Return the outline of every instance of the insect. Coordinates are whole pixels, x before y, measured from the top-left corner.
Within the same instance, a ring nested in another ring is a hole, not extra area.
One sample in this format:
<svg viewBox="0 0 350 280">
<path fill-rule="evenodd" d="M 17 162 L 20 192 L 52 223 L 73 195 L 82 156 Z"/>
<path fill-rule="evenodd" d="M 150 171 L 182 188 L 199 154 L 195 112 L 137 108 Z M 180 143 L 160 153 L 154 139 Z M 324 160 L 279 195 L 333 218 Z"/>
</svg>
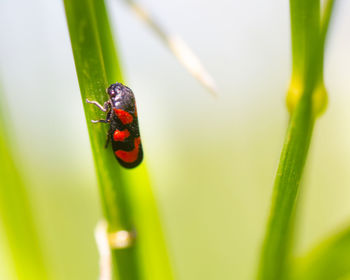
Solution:
<svg viewBox="0 0 350 280">
<path fill-rule="evenodd" d="M 126 86 L 120 83 L 116 83 L 109 86 L 106 91 L 109 96 L 109 100 L 104 103 L 103 106 L 96 101 L 91 101 L 86 98 L 86 103 L 93 104 L 103 111 L 107 113 L 106 119 L 98 120 L 92 120 L 93 123 L 108 123 L 110 124 L 105 147 L 107 148 L 111 140 L 112 146 L 115 155 L 119 163 L 126 168 L 133 168 L 137 166 L 142 162 L 143 156 L 143 152 L 140 137 L 135 100 L 132 90 Z"/>
</svg>

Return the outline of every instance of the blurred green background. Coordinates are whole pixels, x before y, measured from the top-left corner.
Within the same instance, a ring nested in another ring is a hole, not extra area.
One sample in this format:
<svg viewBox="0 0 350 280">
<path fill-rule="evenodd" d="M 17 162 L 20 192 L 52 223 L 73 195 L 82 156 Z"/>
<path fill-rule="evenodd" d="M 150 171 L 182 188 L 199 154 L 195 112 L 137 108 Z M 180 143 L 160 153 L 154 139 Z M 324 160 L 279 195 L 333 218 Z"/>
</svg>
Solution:
<svg viewBox="0 0 350 280">
<path fill-rule="evenodd" d="M 270 201 L 273 180 L 277 166 L 288 118 L 284 100 L 291 69 L 289 10 L 288 1 L 215 1 L 183 0 L 173 1 L 143 0 L 142 2 L 166 28 L 181 35 L 200 58 L 218 84 L 219 98 L 213 98 L 189 75 L 151 32 L 119 1 L 107 1 L 126 78 L 136 95 L 145 156 L 149 168 L 177 280 L 204 279 L 252 279 L 255 274 Z M 3 0 L 0 4 L 0 77 L 6 101 L 11 136 L 17 163 L 28 189 L 52 279 L 96 279 L 98 274 L 98 257 L 93 235 L 94 228 L 101 215 L 100 202 L 89 143 L 62 2 L 58 0 L 46 1 Z M 350 223 L 350 131 L 349 127 L 350 111 L 350 39 L 348 31 L 350 24 L 350 1 L 339 1 L 335 9 L 328 39 L 325 68 L 325 82 L 329 92 L 329 105 L 326 113 L 317 123 L 306 168 L 298 213 L 297 232 L 297 254 L 302 254 L 325 237 Z M 0 279 L 9 279 L 12 270 L 4 234 L 0 227 Z"/>
</svg>

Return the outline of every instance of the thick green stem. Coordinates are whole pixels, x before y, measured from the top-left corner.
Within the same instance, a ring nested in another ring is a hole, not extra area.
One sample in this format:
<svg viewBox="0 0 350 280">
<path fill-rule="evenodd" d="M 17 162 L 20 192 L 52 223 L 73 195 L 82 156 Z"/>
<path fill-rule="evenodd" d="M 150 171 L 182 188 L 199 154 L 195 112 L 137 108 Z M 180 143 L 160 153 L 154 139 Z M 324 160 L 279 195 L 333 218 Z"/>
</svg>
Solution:
<svg viewBox="0 0 350 280">
<path fill-rule="evenodd" d="M 287 99 L 288 107 L 291 113 L 291 117 L 275 181 L 270 215 L 262 250 L 258 275 L 259 280 L 279 280 L 288 278 L 288 268 L 290 249 L 292 247 L 294 215 L 302 174 L 310 143 L 315 120 L 317 116 L 325 107 L 327 99 L 323 83 L 323 60 L 324 44 L 331 10 L 326 13 L 325 24 L 321 24 L 320 15 L 320 0 L 290 0 L 291 17 L 293 68 L 291 83 Z M 331 4 L 328 9 L 332 8 Z"/>
<path fill-rule="evenodd" d="M 122 230 L 131 231 L 134 229 L 134 224 L 131 213 L 132 213 L 127 190 L 128 186 L 123 177 L 122 172 L 113 155 L 110 150 L 104 148 L 108 128 L 100 124 L 94 125 L 91 124 L 91 119 L 103 118 L 103 114 L 99 113 L 94 106 L 90 106 L 84 101 L 87 99 L 96 100 L 103 104 L 103 102 L 106 98 L 105 90 L 109 85 L 111 79 L 108 78 L 104 56 L 108 49 L 113 48 L 109 52 L 114 53 L 114 46 L 108 23 L 107 15 L 103 1 L 91 0 L 65 0 L 65 6 L 67 19 L 77 74 L 86 116 L 91 144 L 98 178 L 104 211 L 109 227 L 110 232 Z M 112 251 L 115 265 L 114 272 L 118 274 L 118 278 L 123 280 L 126 279 L 134 280 L 141 279 L 137 251 L 134 245 L 127 248 Z M 121 81 L 120 70 L 113 72 L 115 81 Z M 114 60 L 106 63 L 113 65 L 119 69 L 115 53 Z M 100 33 L 104 27 L 104 36 Z M 102 50 L 102 44 L 105 44 Z"/>
<path fill-rule="evenodd" d="M 136 239 L 128 248 L 112 250 L 114 272 L 120 280 L 135 280 L 142 279 L 157 280 L 172 279 L 171 270 L 154 199 L 152 193 L 146 168 L 144 163 L 132 170 L 123 169 L 116 160 L 111 150 L 104 148 L 108 127 L 103 124 L 91 124 L 91 119 L 105 118 L 104 114 L 99 112 L 95 107 L 85 103 L 85 99 L 96 100 L 102 104 L 107 98 L 105 90 L 111 83 L 122 82 L 121 71 L 108 19 L 105 5 L 103 0 L 64 0 L 65 8 L 77 74 L 86 117 L 88 125 L 88 129 L 100 188 L 104 213 L 108 223 L 110 233 L 123 230 L 130 232 L 136 232 Z"/>
<path fill-rule="evenodd" d="M 280 164 L 276 176 L 273 195 L 271 212 L 261 256 L 260 266 L 258 279 L 265 280 L 279 280 L 284 279 L 288 255 L 292 233 L 293 217 L 296 202 L 302 173 L 308 150 L 310 143 L 314 121 L 311 109 L 311 100 L 306 96 L 296 109 L 291 119 L 280 161 Z"/>
</svg>

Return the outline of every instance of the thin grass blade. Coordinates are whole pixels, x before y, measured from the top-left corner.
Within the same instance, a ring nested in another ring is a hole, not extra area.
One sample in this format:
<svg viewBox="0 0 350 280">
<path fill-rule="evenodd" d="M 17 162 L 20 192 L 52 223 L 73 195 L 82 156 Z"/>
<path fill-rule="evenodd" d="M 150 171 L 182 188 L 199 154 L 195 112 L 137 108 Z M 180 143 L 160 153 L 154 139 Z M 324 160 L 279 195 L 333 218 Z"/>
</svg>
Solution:
<svg viewBox="0 0 350 280">
<path fill-rule="evenodd" d="M 16 280 L 26 280 L 49 279 L 47 271 L 47 266 L 45 262 L 36 225 L 34 219 L 27 191 L 14 157 L 13 148 L 11 138 L 8 134 L 8 120 L 5 119 L 4 105 L 0 97 L 0 192 L 0 218 L 8 243 L 11 254 L 12 263 L 14 264 Z"/>
<path fill-rule="evenodd" d="M 133 0 L 124 0 L 135 13 L 157 36 L 169 49 L 177 59 L 183 67 L 207 89 L 212 95 L 217 96 L 218 92 L 217 87 L 215 81 L 203 65 L 200 60 L 187 44 L 179 35 L 171 34 L 156 20 L 154 16 L 141 5 Z"/>
</svg>

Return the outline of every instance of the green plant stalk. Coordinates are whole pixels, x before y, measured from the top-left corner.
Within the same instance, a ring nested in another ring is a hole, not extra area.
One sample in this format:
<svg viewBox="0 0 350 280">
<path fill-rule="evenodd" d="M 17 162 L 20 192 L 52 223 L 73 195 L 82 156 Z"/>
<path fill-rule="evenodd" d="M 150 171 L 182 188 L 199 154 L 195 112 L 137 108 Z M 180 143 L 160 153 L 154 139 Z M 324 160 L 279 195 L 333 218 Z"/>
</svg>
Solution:
<svg viewBox="0 0 350 280">
<path fill-rule="evenodd" d="M 15 274 L 17 280 L 25 280 L 48 279 L 46 267 L 40 246 L 40 242 L 29 201 L 27 192 L 22 180 L 11 151 L 11 147 L 8 135 L 6 130 L 3 111 L 1 110 L 0 119 L 0 200 L 0 219 L 2 223 L 10 251 L 12 262 L 14 265 Z M 0 106 L 3 110 L 3 105 L 0 99 Z"/>
<path fill-rule="evenodd" d="M 336 0 L 327 0 L 325 3 L 323 12 L 321 18 L 320 9 L 320 5 L 319 1 L 314 1 L 290 0 L 291 20 L 292 52 L 292 62 L 293 70 L 292 76 L 306 77 L 305 71 L 308 67 L 306 64 L 308 59 L 313 59 L 313 62 L 318 63 L 318 68 L 310 69 L 313 71 L 319 71 L 318 78 L 323 80 L 323 70 L 324 58 L 325 42 L 333 9 Z"/>
<path fill-rule="evenodd" d="M 109 226 L 109 231 L 112 232 L 121 230 L 132 231 L 134 224 L 131 216 L 130 205 L 125 191 L 127 184 L 121 174 L 121 169 L 116 165 L 114 156 L 110 151 L 104 148 L 107 132 L 107 128 L 102 125 L 91 126 L 91 120 L 105 117 L 92 106 L 85 103 L 85 99 L 96 100 L 103 104 L 105 97 L 105 90 L 109 85 L 106 69 L 104 64 L 99 31 L 97 24 L 101 19 L 97 18 L 95 6 L 104 9 L 104 5 L 103 1 L 83 0 L 68 0 L 64 1 L 68 25 L 77 74 L 86 116 L 96 170 L 100 187 L 100 192 L 105 216 Z M 132 280 L 140 279 L 140 271 L 135 246 L 119 250 L 112 250 L 114 269 L 114 273 L 120 279 L 128 279 Z M 116 79 L 121 80 L 120 76 Z"/>
<path fill-rule="evenodd" d="M 332 236 L 324 241 L 303 258 L 297 260 L 295 266 L 296 268 L 292 279 L 299 280 L 320 280 L 339 279 L 343 279 L 350 276 L 350 227 L 348 227 L 335 235 Z"/>
<path fill-rule="evenodd" d="M 290 243 L 294 210 L 300 183 L 302 172 L 310 143 L 314 121 L 312 116 L 310 96 L 306 96 L 300 102 L 292 116 L 287 133 L 275 181 L 271 212 L 261 256 L 258 279 L 267 280 L 284 279 L 285 275 L 287 258 L 290 247 Z"/>
<path fill-rule="evenodd" d="M 123 81 L 104 2 L 100 0 L 64 0 L 65 8 L 77 74 L 81 92 L 96 169 L 105 217 L 109 225 L 109 232 L 124 230 L 131 231 L 136 230 L 137 236 L 133 245 L 129 248 L 112 250 L 114 275 L 121 280 L 148 279 L 157 280 L 172 279 L 170 265 L 153 195 L 151 189 L 145 163 L 135 169 L 127 170 L 119 166 L 111 150 L 104 148 L 108 127 L 102 124 L 91 124 L 91 119 L 105 118 L 104 114 L 98 111 L 95 107 L 85 103 L 85 99 L 96 100 L 102 104 L 107 98 L 105 90 L 111 83 Z"/>
<path fill-rule="evenodd" d="M 288 267 L 290 251 L 292 244 L 294 216 L 300 183 L 304 166 L 306 160 L 316 116 L 315 111 L 315 90 L 319 84 L 323 82 L 322 73 L 324 44 L 329 21 L 320 28 L 320 2 L 316 0 L 305 1 L 301 0 L 290 0 L 291 16 L 293 67 L 292 80 L 295 76 L 301 84 L 298 88 L 301 92 L 295 108 L 292 112 L 278 169 L 275 179 L 271 210 L 261 254 L 258 275 L 259 280 L 279 280 L 288 278 Z M 322 94 L 326 94 L 325 89 Z"/>
</svg>

